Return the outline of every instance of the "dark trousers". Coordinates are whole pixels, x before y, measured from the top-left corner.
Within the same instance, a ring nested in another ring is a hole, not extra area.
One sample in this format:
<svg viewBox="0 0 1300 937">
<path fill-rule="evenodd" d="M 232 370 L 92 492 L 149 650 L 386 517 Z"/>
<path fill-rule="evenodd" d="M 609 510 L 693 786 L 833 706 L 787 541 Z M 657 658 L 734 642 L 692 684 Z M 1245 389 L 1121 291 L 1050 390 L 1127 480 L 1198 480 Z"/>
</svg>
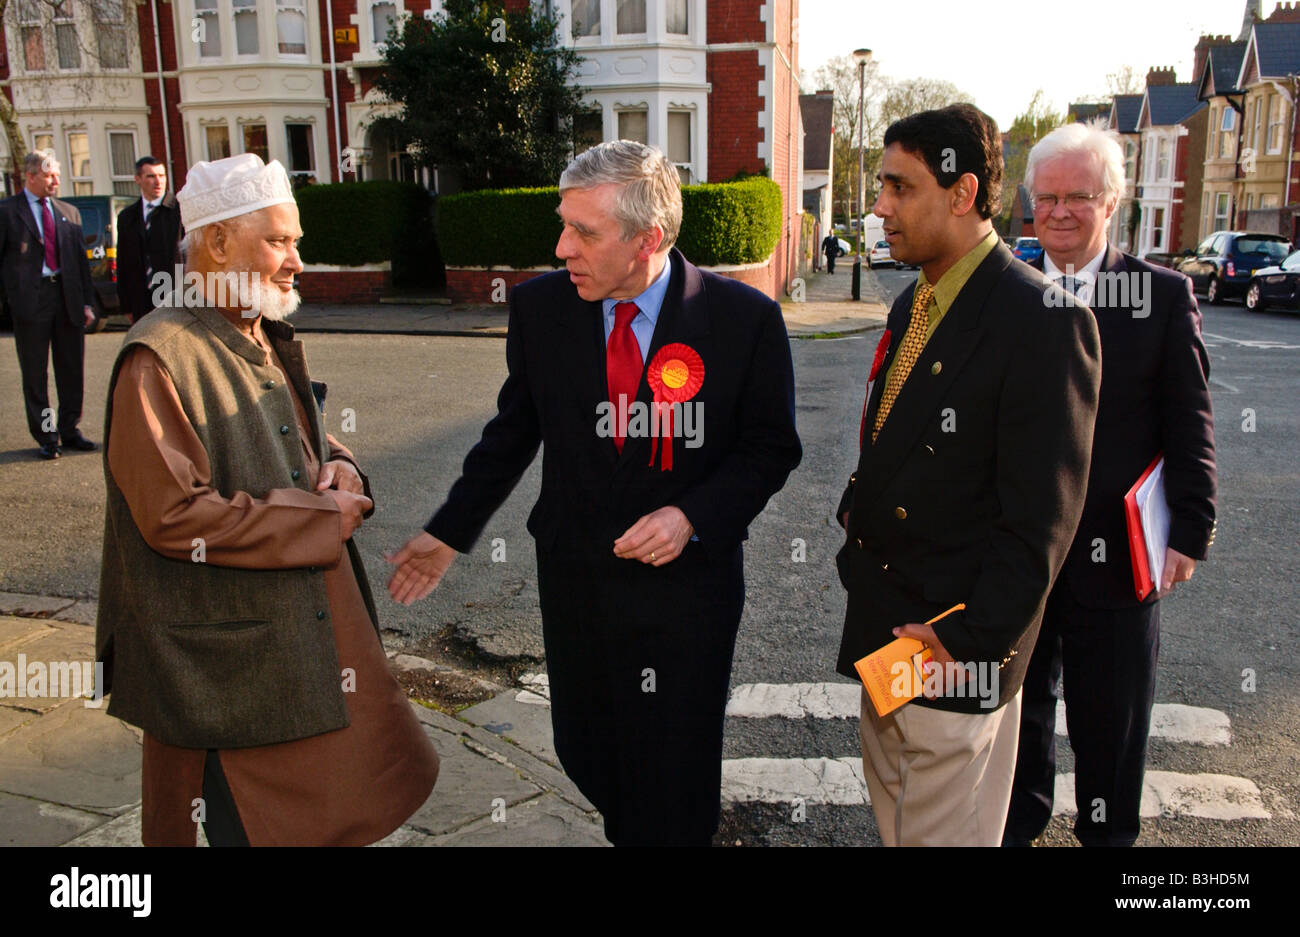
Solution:
<svg viewBox="0 0 1300 937">
<path fill-rule="evenodd" d="M 208 749 L 205 758 L 202 789 L 205 811 L 204 831 L 210 846 L 250 846 L 229 786 L 220 763 L 218 752 Z"/>
<path fill-rule="evenodd" d="M 1055 783 L 1055 728 L 1056 698 L 1063 676 L 1068 735 L 1075 757 L 1076 818 L 1074 833 L 1083 845 L 1131 846 L 1137 838 L 1147 744 L 1155 687 L 1159 632 L 1159 602 L 1119 609 L 1090 609 L 1079 605 L 1064 582 L 1058 582 L 1048 600 L 1040 633 L 1023 685 L 1019 751 L 1003 845 L 1024 845 L 1042 833 L 1050 821 Z"/>
<path fill-rule="evenodd" d="M 724 557 L 708 560 L 699 544 L 689 544 L 681 558 L 658 569 L 633 561 L 614 560 L 580 563 L 538 550 L 539 588 L 556 751 L 566 772 L 604 817 L 606 837 L 615 845 L 709 845 L 719 823 L 723 727 L 734 644 L 743 603 L 743 572 L 739 549 Z"/>
<path fill-rule="evenodd" d="M 62 282 L 43 282 L 39 285 L 35 318 L 13 317 L 13 333 L 18 356 L 29 432 L 39 444 L 56 443 L 61 436 L 65 440 L 75 436 L 82 411 L 84 376 L 84 327 L 70 322 L 63 303 Z M 48 366 L 52 350 L 58 398 L 57 422 L 51 418 L 48 391 Z"/>
<path fill-rule="evenodd" d="M 827 254 L 826 257 L 827 272 L 832 275 L 834 271 L 835 256 L 831 254 Z"/>
</svg>

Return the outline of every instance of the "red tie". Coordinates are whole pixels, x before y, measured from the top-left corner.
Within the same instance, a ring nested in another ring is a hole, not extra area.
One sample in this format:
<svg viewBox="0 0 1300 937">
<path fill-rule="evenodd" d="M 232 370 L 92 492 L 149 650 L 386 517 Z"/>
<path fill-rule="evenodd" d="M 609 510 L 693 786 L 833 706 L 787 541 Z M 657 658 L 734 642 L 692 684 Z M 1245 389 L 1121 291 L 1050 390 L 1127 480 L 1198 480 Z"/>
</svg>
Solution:
<svg viewBox="0 0 1300 937">
<path fill-rule="evenodd" d="M 614 408 L 614 436 L 617 449 L 622 453 L 626 424 L 623 418 L 630 404 L 635 400 L 643 368 L 643 361 L 637 340 L 631 328 L 631 322 L 638 312 L 638 308 L 634 302 L 624 301 L 614 305 L 615 322 L 607 344 L 607 382 L 610 401 Z M 626 401 L 620 407 L 620 397 L 625 397 Z"/>
<path fill-rule="evenodd" d="M 55 227 L 52 212 L 49 206 L 48 199 L 42 197 L 41 201 L 43 213 L 44 262 L 52 273 L 58 272 L 59 266 L 57 255 Z"/>
</svg>

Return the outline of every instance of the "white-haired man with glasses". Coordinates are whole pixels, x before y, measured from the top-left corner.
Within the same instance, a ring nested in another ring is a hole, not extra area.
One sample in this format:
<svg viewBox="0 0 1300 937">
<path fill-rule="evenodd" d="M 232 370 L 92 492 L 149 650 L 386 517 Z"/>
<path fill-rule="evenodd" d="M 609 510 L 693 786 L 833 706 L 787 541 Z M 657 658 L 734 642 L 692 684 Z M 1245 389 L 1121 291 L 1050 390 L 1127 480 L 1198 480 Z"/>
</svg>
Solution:
<svg viewBox="0 0 1300 937">
<path fill-rule="evenodd" d="M 1190 577 L 1214 538 L 1216 482 L 1208 356 L 1200 335 L 1201 317 L 1186 276 L 1144 262 L 1109 245 L 1106 231 L 1124 188 L 1124 157 L 1114 134 L 1076 122 L 1049 133 L 1029 154 L 1024 182 L 1033 200 L 1036 235 L 1045 249 L 1040 263 L 1045 275 L 1092 308 L 1102 343 L 1102 377 L 1085 506 L 1074 542 L 1050 595 L 1024 685 L 1016 772 L 1003 845 L 1028 845 L 1044 831 L 1052 813 L 1055 772 L 1055 710 L 1062 676 L 1070 742 L 1075 755 L 1076 836 L 1083 845 L 1133 845 L 1139 833 L 1139 811 L 1155 679 L 1159 632 L 1159 598 Z M 1158 588 L 1142 600 L 1136 596 L 1126 529 L 1124 494 L 1162 452 L 1170 517 L 1169 544 Z"/>
</svg>

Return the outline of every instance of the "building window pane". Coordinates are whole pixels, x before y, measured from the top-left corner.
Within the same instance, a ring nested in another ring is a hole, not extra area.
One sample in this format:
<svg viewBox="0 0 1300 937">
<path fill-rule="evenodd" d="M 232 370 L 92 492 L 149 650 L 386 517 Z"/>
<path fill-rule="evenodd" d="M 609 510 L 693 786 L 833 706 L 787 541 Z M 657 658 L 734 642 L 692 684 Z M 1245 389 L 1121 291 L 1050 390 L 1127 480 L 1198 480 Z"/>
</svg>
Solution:
<svg viewBox="0 0 1300 937">
<path fill-rule="evenodd" d="M 574 39 L 584 36 L 599 36 L 600 32 L 601 19 L 600 0 L 572 0 L 571 9 L 571 34 Z"/>
<path fill-rule="evenodd" d="M 1215 194 L 1215 220 L 1216 230 L 1225 229 L 1228 227 L 1229 204 L 1230 200 L 1229 194 L 1225 192 Z"/>
<path fill-rule="evenodd" d="M 242 55 L 253 55 L 259 52 L 256 0 L 232 0 L 234 15 L 236 43 L 236 53 Z"/>
<path fill-rule="evenodd" d="M 125 26 L 105 23 L 96 25 L 96 31 L 98 50 L 98 56 L 101 67 L 106 68 L 128 68 L 128 51 L 127 36 Z"/>
<path fill-rule="evenodd" d="M 386 44 L 387 38 L 396 21 L 396 7 L 394 3 L 383 0 L 372 5 L 371 12 L 373 41 L 377 47 Z"/>
<path fill-rule="evenodd" d="M 312 127 L 310 124 L 286 124 L 289 168 L 290 173 L 313 173 L 315 168 Z"/>
<path fill-rule="evenodd" d="M 1156 208 L 1153 213 L 1154 215 L 1152 249 L 1159 251 L 1164 251 L 1164 220 L 1165 210 L 1162 208 Z"/>
<path fill-rule="evenodd" d="M 575 156 L 598 144 L 603 141 L 603 118 L 601 110 L 594 110 L 581 113 L 574 118 L 574 152 Z"/>
<path fill-rule="evenodd" d="M 68 70 L 79 69 L 81 64 L 78 40 L 75 23 L 55 23 L 59 68 Z"/>
<path fill-rule="evenodd" d="M 619 34 L 642 34 L 646 32 L 646 0 L 616 0 L 616 29 Z"/>
<path fill-rule="evenodd" d="M 689 184 L 691 175 L 691 114 L 687 112 L 669 112 L 667 116 L 667 157 L 677 166 L 682 184 Z"/>
<path fill-rule="evenodd" d="M 46 69 L 45 61 L 42 31 L 40 27 L 22 27 L 22 37 L 24 49 L 24 63 L 27 71 L 40 71 Z"/>
<path fill-rule="evenodd" d="M 1282 117 L 1283 107 L 1283 100 L 1281 95 L 1273 95 L 1270 99 L 1268 132 L 1267 141 L 1267 152 L 1271 154 L 1280 153 L 1282 148 L 1282 141 L 1283 121 Z"/>
<path fill-rule="evenodd" d="M 679 34 L 686 35 L 689 31 L 689 21 L 688 16 L 689 0 L 668 0 L 667 9 L 667 32 L 671 34 Z"/>
<path fill-rule="evenodd" d="M 623 111 L 618 114 L 618 130 L 620 139 L 636 141 L 643 143 L 648 143 L 647 111 Z"/>
<path fill-rule="evenodd" d="M 33 150 L 48 153 L 53 151 L 53 133 L 38 133 L 33 136 Z"/>
<path fill-rule="evenodd" d="M 1212 109 L 1209 124 L 1210 130 L 1207 134 L 1205 158 L 1208 160 L 1214 158 L 1215 142 L 1218 135 L 1213 129 L 1217 122 Z"/>
<path fill-rule="evenodd" d="M 129 178 L 134 175 L 135 149 L 134 134 L 126 132 L 111 132 L 108 134 L 112 176 L 117 177 L 125 177 Z"/>
<path fill-rule="evenodd" d="M 93 193 L 89 139 L 88 134 L 84 132 L 74 132 L 67 135 L 68 151 L 69 155 L 67 173 L 72 180 L 75 195 L 87 195 Z"/>
<path fill-rule="evenodd" d="M 219 58 L 222 53 L 220 29 L 218 18 L 217 0 L 195 0 L 195 11 L 197 15 L 199 28 L 198 38 L 200 58 Z"/>
<path fill-rule="evenodd" d="M 1259 208 L 1261 210 L 1278 209 L 1280 202 L 1280 196 L 1276 193 L 1264 193 L 1260 195 Z"/>
<path fill-rule="evenodd" d="M 229 133 L 227 125 L 206 125 L 205 130 L 207 160 L 212 161 L 228 158 L 231 154 Z"/>
<path fill-rule="evenodd" d="M 284 54 L 307 54 L 305 0 L 276 0 L 278 51 Z"/>
<path fill-rule="evenodd" d="M 1167 139 L 1161 138 L 1158 142 L 1157 173 L 1156 179 L 1161 180 L 1169 178 L 1169 145 Z"/>
<path fill-rule="evenodd" d="M 243 129 L 244 152 L 256 154 L 265 162 L 269 160 L 269 153 L 267 133 L 265 124 L 244 124 Z"/>
</svg>

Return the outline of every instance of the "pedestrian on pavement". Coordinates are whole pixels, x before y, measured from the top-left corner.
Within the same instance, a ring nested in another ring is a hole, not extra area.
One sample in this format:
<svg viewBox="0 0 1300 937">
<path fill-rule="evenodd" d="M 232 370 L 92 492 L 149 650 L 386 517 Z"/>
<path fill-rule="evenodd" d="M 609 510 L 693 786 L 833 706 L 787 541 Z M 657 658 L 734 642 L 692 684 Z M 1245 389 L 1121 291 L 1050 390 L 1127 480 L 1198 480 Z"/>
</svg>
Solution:
<svg viewBox="0 0 1300 937">
<path fill-rule="evenodd" d="M 243 155 L 192 165 L 178 198 L 186 228 L 186 272 L 203 290 L 201 303 L 160 307 L 129 329 L 110 378 L 105 451 L 107 506 L 97 631 L 98 658 L 105 663 L 110 713 L 143 730 L 143 839 L 146 845 L 194 845 L 199 821 L 212 845 L 365 845 L 390 834 L 427 799 L 438 774 L 438 757 L 387 666 L 367 578 L 352 535 L 373 511 L 369 485 L 351 453 L 326 432 L 314 399 L 303 351 L 286 319 L 300 302 L 291 280 L 302 267 L 296 244 L 302 233 L 290 182 L 281 163 Z"/>
<path fill-rule="evenodd" d="M 24 190 L 0 203 L 0 298 L 10 313 L 22 380 L 28 430 L 39 445 L 39 456 L 48 460 L 60 458 L 61 446 L 80 451 L 94 451 L 97 446 L 78 429 L 83 404 L 85 327 L 94 322 L 93 289 L 78 209 L 56 198 L 60 180 L 60 166 L 50 153 L 35 150 L 24 157 Z M 57 418 L 48 401 L 48 366 L 52 353 L 58 400 Z"/>
<path fill-rule="evenodd" d="M 1201 318 L 1188 277 L 1123 254 L 1107 242 L 1108 224 L 1124 188 L 1124 156 L 1115 134 L 1076 122 L 1053 131 L 1030 150 L 1024 182 L 1034 201 L 1035 229 L 1045 251 L 1034 265 L 1092 307 L 1102 342 L 1102 381 L 1086 500 L 1076 536 L 1048 602 L 1025 679 L 1016 772 L 1004 845 L 1028 845 L 1043 832 L 1051 817 L 1054 797 L 1056 696 L 1062 680 L 1070 742 L 1075 756 L 1076 836 L 1083 845 L 1132 846 L 1138 835 L 1146 750 L 1155 686 L 1161 597 L 1190 577 L 1214 540 L 1216 477 L 1208 356 L 1200 334 Z M 1134 587 L 1123 496 L 1160 453 L 1164 458 L 1165 495 L 1170 514 L 1168 546 L 1158 590 L 1140 600 Z"/>
<path fill-rule="evenodd" d="M 174 195 L 168 188 L 166 167 L 155 156 L 147 155 L 137 160 L 135 166 L 135 181 L 141 192 L 141 199 L 133 202 L 118 214 L 117 243 L 118 292 L 121 309 L 133 323 L 156 307 L 153 299 L 170 293 L 183 228 Z M 167 280 L 156 286 L 152 283 L 155 273 L 165 273 Z"/>
<path fill-rule="evenodd" d="M 506 357 L 510 373 L 498 397 L 498 414 L 488 423 L 446 500 L 425 527 L 389 559 L 397 566 L 388 586 L 395 600 L 408 604 L 431 592 L 458 552 L 467 552 L 544 443 L 541 495 L 527 524 L 536 541 L 538 581 L 556 750 L 568 775 L 603 815 L 606 836 L 614 845 L 709 844 L 719 822 L 723 723 L 734 643 L 744 601 L 742 546 L 751 523 L 800 460 L 789 344 L 779 305 L 751 287 L 699 270 L 673 247 L 682 220 L 679 174 L 663 154 L 641 143 L 618 141 L 595 146 L 575 159 L 560 177 L 562 233 L 555 252 L 568 269 L 518 284 L 511 294 Z M 688 418 L 704 433 L 693 447 L 682 439 Z"/>
<path fill-rule="evenodd" d="M 869 385 L 858 464 L 836 512 L 848 536 L 836 560 L 849 600 L 836 670 L 855 678 L 854 663 L 901 636 L 923 641 L 938 666 L 919 697 L 880 717 L 864 688 L 860 733 L 865 777 L 882 840 L 887 845 L 999 845 L 1014 771 L 1021 684 L 1049 588 L 1067 553 L 1082 509 L 1100 376 L 1098 328 L 1085 307 L 1047 308 L 1044 292 L 1058 293 L 1037 273 L 1015 259 L 993 229 L 1003 169 L 997 124 L 969 104 L 909 115 L 887 129 L 874 213 L 882 218 L 895 259 L 920 266 L 920 277 L 894 303 Z"/>
<path fill-rule="evenodd" d="M 834 261 L 841 253 L 838 236 L 833 231 L 826 236 L 822 243 L 822 250 L 825 255 L 828 274 L 834 275 Z"/>
</svg>

